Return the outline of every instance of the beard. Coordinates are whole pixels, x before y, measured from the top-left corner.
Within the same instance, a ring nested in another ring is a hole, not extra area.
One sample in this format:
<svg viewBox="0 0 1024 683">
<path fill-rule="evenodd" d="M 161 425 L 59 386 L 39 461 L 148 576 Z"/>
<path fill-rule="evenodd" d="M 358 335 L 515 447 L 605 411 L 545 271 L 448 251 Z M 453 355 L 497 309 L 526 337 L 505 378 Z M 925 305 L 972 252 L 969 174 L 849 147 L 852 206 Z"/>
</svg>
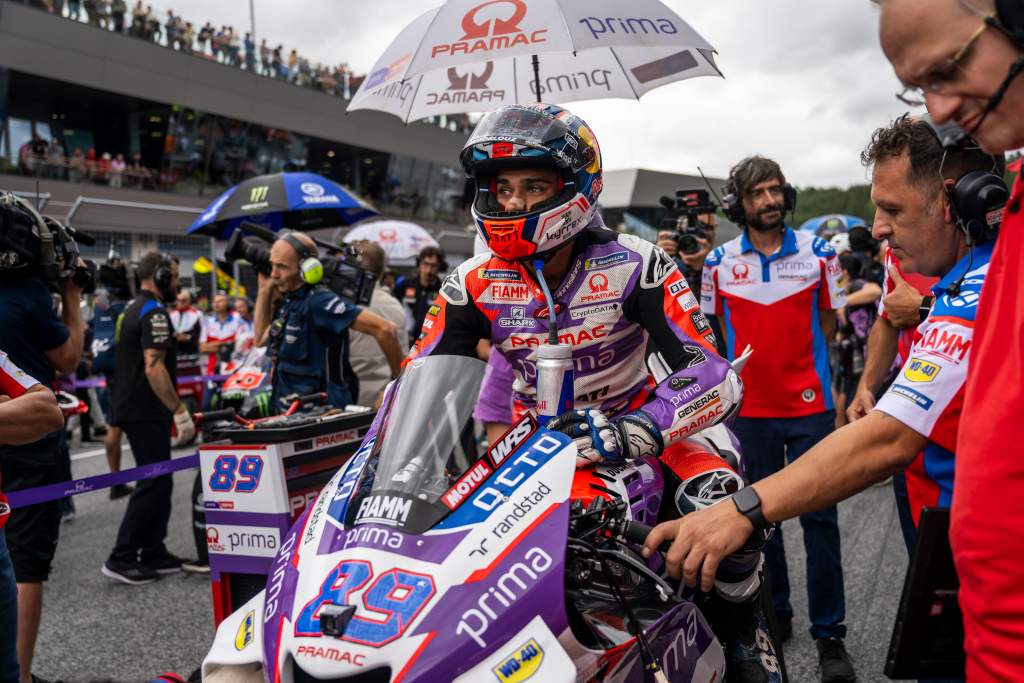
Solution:
<svg viewBox="0 0 1024 683">
<path fill-rule="evenodd" d="M 748 218 L 749 227 L 759 232 L 771 232 L 781 229 L 783 224 L 784 216 L 782 207 L 776 206 L 769 206 L 758 212 L 755 216 Z M 767 221 L 762 216 L 773 211 L 778 211 L 778 218 Z"/>
</svg>

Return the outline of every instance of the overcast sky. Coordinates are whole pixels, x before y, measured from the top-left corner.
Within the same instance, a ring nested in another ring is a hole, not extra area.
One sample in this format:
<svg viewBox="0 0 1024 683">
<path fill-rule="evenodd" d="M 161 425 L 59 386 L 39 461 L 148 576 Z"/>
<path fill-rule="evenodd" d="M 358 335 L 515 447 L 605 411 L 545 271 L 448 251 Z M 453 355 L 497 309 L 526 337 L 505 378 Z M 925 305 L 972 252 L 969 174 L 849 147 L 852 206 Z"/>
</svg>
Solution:
<svg viewBox="0 0 1024 683">
<path fill-rule="evenodd" d="M 726 78 L 699 78 L 672 84 L 645 95 L 641 101 L 611 100 L 570 104 L 570 108 L 585 119 L 598 136 L 607 168 L 641 167 L 693 174 L 698 164 L 710 175 L 724 176 L 735 161 L 754 152 L 778 159 L 791 182 L 803 186 L 844 186 L 867 181 L 858 155 L 874 129 L 907 110 L 893 95 L 900 87 L 877 43 L 877 9 L 866 0 L 664 0 L 718 50 L 717 62 Z M 326 63 L 346 62 L 359 73 L 366 72 L 400 29 L 424 11 L 441 3 L 435 0 L 255 0 L 257 36 Z M 232 25 L 244 32 L 249 28 L 249 3 L 245 0 L 150 0 L 161 13 L 172 7 L 190 21 Z"/>
</svg>

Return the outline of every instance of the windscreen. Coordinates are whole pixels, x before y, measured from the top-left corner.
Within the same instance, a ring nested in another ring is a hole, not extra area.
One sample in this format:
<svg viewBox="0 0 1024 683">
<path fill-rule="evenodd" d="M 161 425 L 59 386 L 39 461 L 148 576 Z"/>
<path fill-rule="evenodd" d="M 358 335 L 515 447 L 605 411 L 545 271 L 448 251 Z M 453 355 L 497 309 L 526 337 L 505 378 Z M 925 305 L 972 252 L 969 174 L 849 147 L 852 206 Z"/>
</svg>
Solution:
<svg viewBox="0 0 1024 683">
<path fill-rule="evenodd" d="M 420 533 L 433 526 L 451 510 L 440 502 L 442 497 L 477 460 L 472 415 L 487 365 L 478 359 L 461 356 L 438 355 L 414 359 L 404 369 L 381 409 L 384 413 L 375 446 L 362 471 L 345 525 L 369 523 L 393 525 L 413 533 Z"/>
</svg>

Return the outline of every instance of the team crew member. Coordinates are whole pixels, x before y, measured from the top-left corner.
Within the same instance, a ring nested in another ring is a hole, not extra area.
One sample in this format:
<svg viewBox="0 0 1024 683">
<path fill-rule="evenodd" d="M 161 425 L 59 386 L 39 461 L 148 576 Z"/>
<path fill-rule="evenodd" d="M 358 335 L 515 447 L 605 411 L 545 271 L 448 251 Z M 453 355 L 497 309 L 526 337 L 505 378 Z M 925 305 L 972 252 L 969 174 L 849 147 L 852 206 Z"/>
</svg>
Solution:
<svg viewBox="0 0 1024 683">
<path fill-rule="evenodd" d="M 747 476 L 752 483 L 773 474 L 795 460 L 834 429 L 835 418 L 827 346 L 835 331 L 836 311 L 846 303 L 839 284 L 840 267 L 834 249 L 820 238 L 790 229 L 783 220 L 795 203 L 795 190 L 787 184 L 778 163 L 756 155 L 740 162 L 730 172 L 727 190 L 735 199 L 729 218 L 746 227 L 742 234 L 714 251 L 705 262 L 701 297 L 704 314 L 715 316 L 722 326 L 728 357 L 734 360 L 749 345 L 754 351 L 743 373 L 747 394 L 733 429 L 742 444 Z M 807 557 L 807 587 L 812 638 L 816 638 L 824 681 L 854 680 L 854 670 L 841 640 L 845 637 L 845 602 L 837 511 L 833 505 L 800 517 Z M 793 611 L 781 529 L 777 530 L 766 549 L 773 599 L 784 639 L 792 632 Z"/>
<path fill-rule="evenodd" d="M 871 197 L 877 209 L 873 228 L 877 237 L 888 239 L 907 271 L 943 276 L 932 291 L 936 299 L 906 363 L 888 391 L 869 415 L 832 433 L 788 467 L 744 490 L 746 498 L 734 498 L 735 505 L 717 505 L 655 528 L 645 544 L 650 550 L 666 539 L 675 538 L 667 559 L 670 572 L 709 587 L 723 554 L 742 545 L 752 529 L 832 505 L 907 466 L 921 450 L 925 450 L 926 472 L 934 481 L 932 498 L 919 503 L 949 505 L 953 486 L 953 462 L 968 366 L 974 355 L 971 340 L 978 299 L 987 274 L 993 243 L 985 238 L 999 212 L 971 210 L 971 202 L 962 200 L 965 177 L 977 170 L 989 173 L 988 180 L 1002 181 L 991 173 L 993 159 L 975 149 L 956 148 L 943 155 L 929 124 L 904 117 L 877 131 L 863 158 L 874 164 Z"/>
<path fill-rule="evenodd" d="M 7 193 L 0 193 L 0 223 L 4 228 L 5 241 L 36 255 L 36 261 L 11 264 L 9 251 L 2 270 L 6 277 L 0 290 L 0 348 L 9 354 L 11 361 L 45 386 L 52 386 L 56 371 L 66 375 L 74 373 L 83 355 L 85 330 L 80 307 L 82 290 L 70 279 L 61 284 L 61 311 L 58 317 L 48 286 L 33 270 L 42 251 L 38 237 L 43 219 L 29 202 Z M 48 579 L 60 532 L 61 512 L 57 500 L 13 510 L 5 528 L 7 546 L 15 569 L 19 603 L 18 654 L 23 683 L 31 683 L 32 660 L 42 614 L 43 583 Z M 67 481 L 70 477 L 70 461 L 64 430 L 60 429 L 31 444 L 0 446 L 0 465 L 5 490 L 9 492 Z"/>
<path fill-rule="evenodd" d="M 268 345 L 268 352 L 274 361 L 273 406 L 286 409 L 286 398 L 294 394 L 305 395 L 322 391 L 327 392 L 329 405 L 341 407 L 354 402 L 359 390 L 358 381 L 349 364 L 349 328 L 373 336 L 387 359 L 393 377 L 397 376 L 402 358 L 395 325 L 370 311 L 364 310 L 339 296 L 322 284 L 307 284 L 302 265 L 316 258 L 317 247 L 310 237 L 300 233 L 286 233 L 271 246 L 271 278 L 260 276 L 259 291 L 255 307 L 254 337 Z"/>
<path fill-rule="evenodd" d="M 235 347 L 237 334 L 244 324 L 240 317 L 233 313 L 230 307 L 230 300 L 225 293 L 220 292 L 215 295 L 212 305 L 213 312 L 205 318 L 202 328 L 199 350 L 206 355 L 204 372 L 209 375 L 216 374 L 220 361 L 229 361 L 231 354 Z"/>
<path fill-rule="evenodd" d="M 663 454 L 666 467 L 686 483 L 723 477 L 738 489 L 743 481 L 719 457 L 687 473 L 685 453 L 677 452 L 686 436 L 730 417 L 741 399 L 742 385 L 730 365 L 716 354 L 713 334 L 681 273 L 665 252 L 649 242 L 605 229 L 595 214 L 602 183 L 601 157 L 595 138 L 584 122 L 559 106 L 541 105 L 504 107 L 482 118 L 460 156 L 464 168 L 477 184 L 472 216 L 490 251 L 467 260 L 447 277 L 423 324 L 423 333 L 410 358 L 432 354 L 477 355 L 477 343 L 484 338 L 512 365 L 515 412 L 536 409 L 536 350 L 547 341 L 548 316 L 556 317 L 561 341 L 573 348 L 575 408 L 547 424 L 573 437 L 578 447 L 577 466 Z M 725 638 L 732 680 L 772 680 L 762 661 L 774 656 L 755 641 L 751 599 L 759 589 L 761 556 L 757 547 L 733 558 L 736 580 L 717 584 L 717 592 L 732 620 Z M 650 338 L 672 371 L 660 385 L 650 386 L 644 357 Z M 555 310 L 550 312 L 531 262 L 542 260 L 542 276 L 553 295 Z"/>
<path fill-rule="evenodd" d="M 169 314 L 172 327 L 175 337 L 178 355 L 191 355 L 199 353 L 199 344 L 202 336 L 203 324 L 203 314 L 193 304 L 191 292 L 183 289 L 176 297 L 176 306 Z"/>
<path fill-rule="evenodd" d="M 973 408 L 964 413 L 957 450 L 956 473 L 957 488 L 953 499 L 950 536 L 961 587 L 959 597 L 964 614 L 968 680 L 981 682 L 1024 680 L 1024 570 L 1018 545 L 1007 540 L 1019 537 L 1021 525 L 1020 499 L 1024 498 L 1024 459 L 993 455 L 1019 453 L 1024 434 L 1019 408 L 1024 401 L 1024 310 L 1020 305 L 1020 292 L 1024 290 L 1024 214 L 1021 210 L 1024 189 L 1019 176 L 1006 206 L 1003 228 L 992 258 L 988 280 L 981 297 L 974 334 L 965 402 Z M 1021 3 L 1011 0 L 941 0 L 924 4 L 905 0 L 884 0 L 879 28 L 882 46 L 899 79 L 908 86 L 903 96 L 925 104 L 936 123 L 954 122 L 968 130 L 988 153 L 1001 153 L 1024 147 L 1024 13 Z"/>
<path fill-rule="evenodd" d="M 141 260 L 137 270 L 141 288 L 122 314 L 117 347 L 114 393 L 112 399 L 117 422 L 126 435 L 138 466 L 170 460 L 172 418 L 180 440 L 187 441 L 195 434 L 192 419 L 176 392 L 176 358 L 175 339 L 165 303 L 173 301 L 179 288 L 179 268 L 177 260 L 167 254 L 148 252 Z M 112 551 L 102 568 L 102 573 L 110 578 L 129 584 L 149 583 L 161 575 L 179 572 L 183 561 L 169 552 L 164 544 L 171 510 L 172 474 L 138 481 L 130 498 Z"/>
<path fill-rule="evenodd" d="M 0 444 L 11 445 L 31 443 L 63 427 L 64 419 L 53 394 L 13 364 L 5 353 L 0 350 Z M 17 683 L 20 679 L 15 635 L 17 631 L 18 599 L 14 570 L 7 548 L 3 529 L 10 512 L 6 497 L 0 490 L 0 633 L 4 634 L 0 639 L 0 682 Z"/>
<path fill-rule="evenodd" d="M 421 250 L 417 260 L 417 273 L 415 277 L 401 277 L 395 282 L 395 295 L 406 307 L 411 317 L 411 323 L 409 331 L 409 344 L 413 344 L 419 336 L 429 307 L 437 296 L 442 282 L 438 274 L 448 269 L 444 253 L 440 248 L 428 245 Z"/>
</svg>

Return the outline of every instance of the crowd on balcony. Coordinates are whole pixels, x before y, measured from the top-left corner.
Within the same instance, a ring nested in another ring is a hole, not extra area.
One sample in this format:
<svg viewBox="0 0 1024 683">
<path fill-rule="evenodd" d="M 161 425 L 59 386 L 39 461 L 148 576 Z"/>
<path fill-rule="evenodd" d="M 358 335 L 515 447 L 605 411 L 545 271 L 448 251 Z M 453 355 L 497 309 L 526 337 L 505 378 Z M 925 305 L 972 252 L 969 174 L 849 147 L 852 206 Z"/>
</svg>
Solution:
<svg viewBox="0 0 1024 683">
<path fill-rule="evenodd" d="M 135 152 L 128 160 L 123 153 L 99 153 L 91 147 L 84 151 L 76 146 L 71 154 L 66 154 L 64 145 L 56 138 L 49 142 L 36 134 L 32 139 L 21 146 L 18 153 L 18 171 L 25 175 L 75 182 L 90 182 L 108 185 L 115 188 L 130 187 L 153 189 L 154 171 L 143 165 L 140 152 Z"/>
</svg>

